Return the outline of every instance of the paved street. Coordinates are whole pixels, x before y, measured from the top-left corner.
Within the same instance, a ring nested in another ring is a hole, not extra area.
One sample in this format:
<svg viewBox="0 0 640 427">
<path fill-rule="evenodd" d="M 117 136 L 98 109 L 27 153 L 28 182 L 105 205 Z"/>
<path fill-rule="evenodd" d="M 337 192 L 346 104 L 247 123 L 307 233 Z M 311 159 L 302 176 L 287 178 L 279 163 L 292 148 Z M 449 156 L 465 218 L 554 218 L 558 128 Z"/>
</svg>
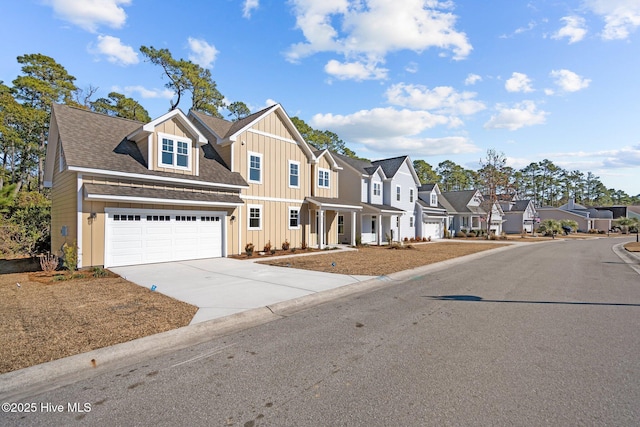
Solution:
<svg viewBox="0 0 640 427">
<path fill-rule="evenodd" d="M 640 425 L 640 276 L 610 249 L 622 239 L 598 239 L 526 245 L 400 283 L 391 282 L 385 288 L 333 301 L 279 320 L 121 369 L 22 400 L 37 405 L 37 413 L 15 414 L 0 413 L 0 425 L 203 425 L 268 426 L 513 425 Z M 90 403 L 91 412 L 69 412 L 68 403 Z M 64 405 L 64 413 L 52 412 L 57 405 Z"/>
</svg>

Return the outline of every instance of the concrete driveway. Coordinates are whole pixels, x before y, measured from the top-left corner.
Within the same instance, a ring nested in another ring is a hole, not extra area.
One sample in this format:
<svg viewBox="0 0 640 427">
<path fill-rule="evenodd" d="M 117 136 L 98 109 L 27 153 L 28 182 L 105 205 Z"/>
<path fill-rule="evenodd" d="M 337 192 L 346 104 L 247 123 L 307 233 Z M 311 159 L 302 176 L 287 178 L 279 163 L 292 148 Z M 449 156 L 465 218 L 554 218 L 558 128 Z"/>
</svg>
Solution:
<svg viewBox="0 0 640 427">
<path fill-rule="evenodd" d="M 132 282 L 144 287 L 150 288 L 155 285 L 156 291 L 199 308 L 191 323 L 192 324 L 226 316 L 243 311 L 261 307 L 370 279 L 374 276 L 351 276 L 264 265 L 249 261 L 226 258 L 205 259 L 109 268 L 114 272 Z"/>
</svg>

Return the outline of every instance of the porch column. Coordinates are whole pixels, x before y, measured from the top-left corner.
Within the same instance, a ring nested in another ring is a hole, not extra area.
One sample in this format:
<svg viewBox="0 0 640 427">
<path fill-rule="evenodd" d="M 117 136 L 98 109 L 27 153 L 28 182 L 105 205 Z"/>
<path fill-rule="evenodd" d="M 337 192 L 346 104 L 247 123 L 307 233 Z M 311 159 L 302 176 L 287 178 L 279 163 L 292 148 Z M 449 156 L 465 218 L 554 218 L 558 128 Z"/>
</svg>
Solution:
<svg viewBox="0 0 640 427">
<path fill-rule="evenodd" d="M 378 226 L 377 235 L 377 244 L 380 245 L 381 245 L 382 239 L 382 214 L 378 215 L 377 228 Z"/>
<path fill-rule="evenodd" d="M 354 246 L 356 245 L 356 212 L 354 211 L 352 212 L 351 213 L 351 245 Z"/>
<path fill-rule="evenodd" d="M 398 233 L 397 240 L 398 242 L 402 242 L 403 241 L 401 235 L 401 215 L 397 215 L 396 217 L 396 221 L 398 225 Z"/>
<path fill-rule="evenodd" d="M 318 248 L 323 250 L 324 246 L 324 218 L 325 220 L 324 214 L 324 210 L 320 208 L 319 212 L 318 225 L 318 236 L 317 234 L 318 242 Z"/>
</svg>

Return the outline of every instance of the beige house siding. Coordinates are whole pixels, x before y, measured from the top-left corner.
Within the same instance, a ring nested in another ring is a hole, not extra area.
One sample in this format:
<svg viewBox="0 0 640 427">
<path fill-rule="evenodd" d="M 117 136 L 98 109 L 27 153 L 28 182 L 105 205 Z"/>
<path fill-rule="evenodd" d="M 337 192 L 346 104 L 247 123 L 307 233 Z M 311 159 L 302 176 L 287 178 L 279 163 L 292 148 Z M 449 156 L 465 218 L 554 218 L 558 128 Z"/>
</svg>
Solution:
<svg viewBox="0 0 640 427">
<path fill-rule="evenodd" d="M 239 234 L 237 218 L 239 214 L 237 208 L 206 207 L 189 205 L 185 206 L 181 205 L 142 203 L 131 203 L 100 201 L 90 201 L 84 200 L 82 207 L 82 232 L 81 250 L 83 266 L 104 265 L 105 231 L 105 208 L 151 209 L 166 210 L 189 210 L 226 212 L 226 248 L 227 254 L 237 254 Z M 231 194 L 227 192 L 208 189 L 175 187 L 169 185 L 102 177 L 90 176 L 83 176 L 83 183 L 125 186 L 141 186 L 145 188 L 166 189 L 178 191 L 223 194 Z M 75 192 L 74 195 L 74 210 L 73 214 L 75 219 Z M 96 217 L 91 219 L 91 213 L 95 213 Z M 231 216 L 236 216 L 235 220 L 231 222 Z"/>
<path fill-rule="evenodd" d="M 303 200 L 309 188 L 310 179 L 307 166 L 308 160 L 305 154 L 297 144 L 280 138 L 287 138 L 291 136 L 283 125 L 279 126 L 271 126 L 280 130 L 282 134 L 273 134 L 274 137 L 247 131 L 240 134 L 234 145 L 234 165 L 233 170 L 238 172 L 248 180 L 249 188 L 245 194 L 252 196 Z M 262 154 L 261 173 L 261 184 L 254 183 L 249 180 L 249 157 L 250 153 Z M 294 188 L 289 187 L 289 160 L 299 163 L 299 188 Z M 275 112 L 266 117 L 276 117 Z M 263 123 L 259 121 L 254 128 Z"/>
<path fill-rule="evenodd" d="M 199 122 L 194 122 L 198 129 L 205 137 L 209 142 L 209 143 L 214 149 L 218 153 L 225 163 L 227 167 L 231 167 L 232 164 L 231 159 L 231 144 L 221 145 L 217 144 L 217 138 L 206 126 L 202 126 Z"/>
<path fill-rule="evenodd" d="M 155 129 L 153 136 L 153 141 L 151 153 L 152 158 L 147 160 L 151 170 L 155 170 L 174 173 L 180 175 L 197 175 L 196 160 L 198 156 L 198 150 L 197 141 L 185 128 L 177 119 L 173 118 L 159 124 Z M 158 133 L 162 133 L 191 140 L 191 151 L 190 156 L 191 166 L 189 170 L 161 167 L 158 158 L 161 142 Z"/>
<path fill-rule="evenodd" d="M 339 176 L 338 171 L 331 170 L 331 165 L 328 161 L 325 156 L 322 156 L 314 167 L 313 186 L 313 194 L 318 197 L 337 198 L 339 193 L 338 189 L 339 185 Z M 318 187 L 318 175 L 320 169 L 329 170 L 329 188 Z"/>
<path fill-rule="evenodd" d="M 241 248 L 242 252 L 247 243 L 253 243 L 256 251 L 261 251 L 269 241 L 272 248 L 281 248 L 285 239 L 290 243 L 291 247 L 300 247 L 303 241 L 306 241 L 307 219 L 306 206 L 301 203 L 293 203 L 270 201 L 259 201 L 253 200 L 248 202 L 243 208 L 244 216 L 242 219 L 243 223 L 243 243 Z M 261 226 L 259 230 L 252 230 L 249 226 L 249 221 L 250 209 L 253 207 L 261 207 L 262 211 L 261 220 Z M 289 208 L 297 208 L 300 210 L 299 217 L 300 226 L 296 229 L 289 229 Z"/>
<path fill-rule="evenodd" d="M 71 244 L 77 241 L 77 178 L 76 173 L 66 171 L 60 172 L 60 143 L 56 152 L 55 169 L 53 175 L 53 186 L 51 192 L 51 198 L 52 202 L 51 211 L 51 252 L 57 255 L 62 255 L 61 249 L 65 242 Z M 67 236 L 63 236 L 61 231 L 64 226 L 67 230 Z"/>
</svg>

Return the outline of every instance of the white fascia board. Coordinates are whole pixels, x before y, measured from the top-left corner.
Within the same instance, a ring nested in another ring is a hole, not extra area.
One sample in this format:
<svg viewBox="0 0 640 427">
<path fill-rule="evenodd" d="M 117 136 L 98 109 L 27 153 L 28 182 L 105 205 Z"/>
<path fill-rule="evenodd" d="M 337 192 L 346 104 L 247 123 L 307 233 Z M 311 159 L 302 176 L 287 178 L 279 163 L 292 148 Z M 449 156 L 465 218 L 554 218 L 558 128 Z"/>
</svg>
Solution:
<svg viewBox="0 0 640 427">
<path fill-rule="evenodd" d="M 187 200 L 165 199 L 130 196 L 118 196 L 94 194 L 86 194 L 84 198 L 89 201 L 108 201 L 134 203 L 159 204 L 186 206 L 184 205 L 193 206 L 206 206 L 229 207 L 235 207 L 242 206 L 242 203 L 218 202 L 197 201 Z"/>
<path fill-rule="evenodd" d="M 198 181 L 188 180 L 179 178 L 158 176 L 122 172 L 79 167 L 72 166 L 68 166 L 67 170 L 74 172 L 90 174 L 100 176 L 114 176 L 118 177 L 160 182 L 178 184 L 187 184 L 192 186 L 211 187 L 219 188 L 240 189 L 250 188 L 248 186 L 227 184 Z"/>
<path fill-rule="evenodd" d="M 183 125 L 189 129 L 193 136 L 197 136 L 197 143 L 204 146 L 208 141 L 204 136 L 193 124 L 180 109 L 175 109 L 157 118 L 137 129 L 125 138 L 134 141 L 141 133 L 145 134 L 154 132 L 156 126 L 174 117 L 176 117 Z"/>
</svg>

